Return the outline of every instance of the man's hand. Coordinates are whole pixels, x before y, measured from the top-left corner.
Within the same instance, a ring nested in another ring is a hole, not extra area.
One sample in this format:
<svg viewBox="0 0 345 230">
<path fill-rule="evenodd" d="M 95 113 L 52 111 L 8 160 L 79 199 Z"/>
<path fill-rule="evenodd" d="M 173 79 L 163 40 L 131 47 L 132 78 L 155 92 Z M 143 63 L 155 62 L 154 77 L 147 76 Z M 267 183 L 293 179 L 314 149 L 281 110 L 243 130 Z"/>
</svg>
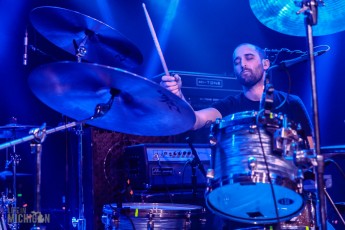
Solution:
<svg viewBox="0 0 345 230">
<path fill-rule="evenodd" d="M 183 99 L 184 99 L 184 97 L 181 90 L 182 85 L 182 81 L 180 76 L 177 74 L 176 74 L 172 76 L 165 76 L 167 75 L 162 76 L 160 84 L 163 87 L 167 89 L 179 97 Z"/>
</svg>

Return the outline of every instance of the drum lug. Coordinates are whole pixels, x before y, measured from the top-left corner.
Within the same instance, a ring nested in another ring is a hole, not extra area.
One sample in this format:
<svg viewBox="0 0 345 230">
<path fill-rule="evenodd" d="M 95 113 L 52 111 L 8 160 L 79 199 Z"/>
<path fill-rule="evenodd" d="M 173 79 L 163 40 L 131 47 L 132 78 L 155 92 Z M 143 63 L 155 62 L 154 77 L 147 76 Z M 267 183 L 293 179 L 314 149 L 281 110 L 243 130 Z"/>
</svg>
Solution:
<svg viewBox="0 0 345 230">
<path fill-rule="evenodd" d="M 249 157 L 248 160 L 248 167 L 250 171 L 250 173 L 253 177 L 254 176 L 257 166 L 257 159 L 254 157 Z"/>
<path fill-rule="evenodd" d="M 206 177 L 209 179 L 214 179 L 214 169 L 208 169 L 207 172 Z"/>
<path fill-rule="evenodd" d="M 147 223 L 147 230 L 153 230 L 154 228 L 154 223 L 153 218 L 154 216 L 152 212 L 150 212 L 148 218 L 149 216 L 149 219 Z"/>
<path fill-rule="evenodd" d="M 300 168 L 306 169 L 310 167 L 315 165 L 315 154 L 313 151 L 310 157 L 309 151 L 305 150 L 297 150 L 293 152 L 293 160 L 295 165 Z M 310 151 L 312 151 L 311 149 Z"/>
<path fill-rule="evenodd" d="M 113 211 L 111 215 L 110 222 L 109 220 L 109 216 L 104 214 L 103 216 L 102 214 L 102 222 L 105 226 L 105 229 L 118 229 L 120 220 L 119 219 L 119 213 L 115 211 Z"/>
<path fill-rule="evenodd" d="M 185 229 L 191 229 L 191 223 L 192 225 L 191 218 L 191 213 L 189 210 L 186 214 L 186 216 Z"/>
<path fill-rule="evenodd" d="M 217 139 L 214 134 L 213 128 L 212 127 L 211 129 L 211 133 L 209 135 L 209 141 L 211 146 L 215 146 L 217 143 Z M 213 125 L 211 126 L 213 127 Z"/>
<path fill-rule="evenodd" d="M 303 183 L 304 177 L 302 169 L 298 169 L 296 181 L 297 183 L 297 192 L 300 194 L 304 193 L 303 192 Z"/>
<path fill-rule="evenodd" d="M 249 133 L 251 134 L 255 134 L 257 131 L 257 127 L 259 127 L 255 124 L 253 124 L 249 126 Z"/>
<path fill-rule="evenodd" d="M 208 169 L 207 172 L 206 176 L 207 180 L 205 194 L 207 194 L 211 192 L 212 190 L 212 181 L 214 178 L 214 169 Z"/>
</svg>

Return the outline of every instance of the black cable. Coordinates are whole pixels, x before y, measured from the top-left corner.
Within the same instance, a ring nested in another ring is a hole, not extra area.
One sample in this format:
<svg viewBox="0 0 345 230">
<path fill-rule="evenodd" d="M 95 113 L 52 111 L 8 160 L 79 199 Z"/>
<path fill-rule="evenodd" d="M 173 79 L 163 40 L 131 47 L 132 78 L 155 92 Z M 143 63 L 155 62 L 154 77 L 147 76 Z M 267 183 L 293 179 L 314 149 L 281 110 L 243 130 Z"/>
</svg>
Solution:
<svg viewBox="0 0 345 230">
<path fill-rule="evenodd" d="M 277 226 L 278 228 L 276 229 L 280 230 L 280 221 L 278 209 L 275 192 L 274 189 L 270 174 L 270 170 L 269 169 L 265 152 L 261 135 L 260 129 L 259 118 L 258 120 L 260 113 L 264 112 L 263 111 L 263 110 L 258 112 L 256 120 L 256 126 L 258 133 L 260 143 L 260 147 L 261 147 L 264 160 L 265 165 L 268 175 L 268 182 L 269 182 L 272 195 L 272 197 L 274 202 L 274 206 L 276 214 L 276 218 L 278 223 Z"/>
<path fill-rule="evenodd" d="M 182 176 L 181 181 L 182 185 L 181 190 L 182 190 L 181 194 L 183 194 L 186 188 L 185 187 L 184 181 L 185 173 L 187 165 L 191 165 L 192 168 L 192 164 L 190 159 L 188 159 L 184 165 L 182 171 Z M 192 185 L 192 180 L 191 183 Z M 187 193 L 188 195 L 188 192 Z"/>
<path fill-rule="evenodd" d="M 336 168 L 337 168 L 344 178 L 345 178 L 345 174 L 340 165 L 332 159 L 327 159 L 326 158 L 325 163 L 328 162 L 330 162 L 334 164 L 335 164 Z"/>
<path fill-rule="evenodd" d="M 271 110 L 277 110 L 279 109 L 286 103 L 287 99 L 289 96 L 291 92 L 291 84 L 292 86 L 291 76 L 287 68 L 283 68 L 283 69 L 288 77 L 288 85 L 287 94 L 283 101 L 277 106 Z M 274 67 L 267 70 L 269 71 L 266 71 L 270 74 L 273 74 L 271 73 L 273 69 L 275 69 L 276 66 L 272 66 Z M 272 77 L 273 76 L 270 76 L 270 82 Z"/>
<path fill-rule="evenodd" d="M 184 175 L 187 164 L 188 165 L 192 162 L 188 159 L 184 165 L 182 171 L 182 176 L 181 180 L 182 188 L 181 188 L 183 191 L 184 187 Z"/>
</svg>

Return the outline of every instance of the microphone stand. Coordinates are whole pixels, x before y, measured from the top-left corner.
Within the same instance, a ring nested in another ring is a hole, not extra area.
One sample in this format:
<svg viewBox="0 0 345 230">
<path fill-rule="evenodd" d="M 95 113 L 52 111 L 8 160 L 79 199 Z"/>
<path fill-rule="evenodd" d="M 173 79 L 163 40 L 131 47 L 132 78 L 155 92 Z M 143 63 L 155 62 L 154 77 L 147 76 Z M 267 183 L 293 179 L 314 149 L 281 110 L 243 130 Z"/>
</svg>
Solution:
<svg viewBox="0 0 345 230">
<path fill-rule="evenodd" d="M 318 7 L 317 9 L 319 0 L 304 0 L 301 4 L 301 9 L 297 12 L 298 14 L 303 12 L 305 16 L 305 21 L 307 37 L 309 52 L 309 56 L 310 64 L 312 93 L 313 115 L 314 126 L 315 146 L 317 167 L 316 172 L 317 184 L 316 182 L 317 189 L 317 193 L 319 204 L 317 208 L 317 213 L 318 223 L 321 224 L 321 230 L 327 229 L 326 220 L 326 208 L 324 188 L 324 161 L 323 157 L 320 153 L 320 136 L 318 110 L 318 103 L 317 92 L 316 79 L 315 62 L 314 58 L 313 31 L 312 26 L 317 25 Z M 323 3 L 322 1 L 319 2 Z"/>
<path fill-rule="evenodd" d="M 324 161 L 323 157 L 320 153 L 320 136 L 319 115 L 318 100 L 317 95 L 316 76 L 314 55 L 313 32 L 312 26 L 317 24 L 318 9 L 317 8 L 318 4 L 318 0 L 310 0 L 302 6 L 307 8 L 307 10 L 301 9 L 304 10 L 305 18 L 306 29 L 308 41 L 309 54 L 310 66 L 310 72 L 312 91 L 313 108 L 313 112 L 315 143 L 316 156 L 317 166 L 316 174 L 317 181 L 316 185 L 317 187 L 319 204 L 318 209 L 318 213 L 319 223 L 321 223 L 321 229 L 327 229 L 326 221 L 327 217 L 326 210 L 326 205 L 324 185 Z"/>
<path fill-rule="evenodd" d="M 273 66 L 268 69 L 266 75 L 263 77 L 265 77 L 264 82 L 264 88 L 263 93 L 261 98 L 259 111 L 263 110 L 264 111 L 264 115 L 269 115 L 273 107 L 274 97 L 273 98 L 274 89 L 273 85 L 269 82 L 271 82 L 270 75 L 270 71 L 279 66 Z"/>
<path fill-rule="evenodd" d="M 190 138 L 188 137 L 187 136 L 186 140 L 191 150 L 194 157 L 191 163 L 192 171 L 191 182 L 192 180 L 192 193 L 194 198 L 196 197 L 197 193 L 197 183 L 196 170 L 197 166 L 201 172 L 206 179 L 206 172 L 203 166 L 202 162 L 201 162 L 196 150 L 195 149 Z"/>
</svg>

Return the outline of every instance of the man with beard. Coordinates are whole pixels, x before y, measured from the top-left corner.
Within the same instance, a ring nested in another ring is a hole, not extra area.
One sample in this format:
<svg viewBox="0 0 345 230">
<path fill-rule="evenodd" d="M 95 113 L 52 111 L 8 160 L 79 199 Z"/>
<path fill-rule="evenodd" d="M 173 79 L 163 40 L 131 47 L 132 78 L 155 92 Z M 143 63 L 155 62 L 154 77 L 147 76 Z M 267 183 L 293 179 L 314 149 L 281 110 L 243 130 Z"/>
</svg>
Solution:
<svg viewBox="0 0 345 230">
<path fill-rule="evenodd" d="M 243 43 L 236 47 L 233 54 L 233 62 L 234 74 L 240 82 L 244 91 L 234 96 L 228 96 L 214 103 L 211 107 L 197 111 L 195 111 L 196 120 L 193 129 L 196 130 L 216 121 L 216 119 L 221 118 L 238 113 L 249 111 L 258 111 L 261 109 L 260 104 L 264 91 L 266 73 L 270 66 L 270 62 L 266 57 L 265 52 L 259 47 L 255 45 L 247 43 Z M 310 119 L 302 101 L 298 96 L 289 94 L 274 89 L 273 94 L 273 103 L 270 111 L 275 114 L 285 114 L 289 120 L 296 122 L 300 124 L 299 130 L 303 130 L 304 148 L 313 148 L 313 141 L 312 137 L 313 133 Z M 248 224 L 236 223 L 229 221 L 221 221 L 218 216 L 211 216 L 211 229 L 239 229 L 245 227 L 245 229 L 266 229 L 256 225 L 249 227 Z M 167 89 L 181 98 L 184 99 L 181 89 L 182 83 L 180 76 L 175 75 L 173 76 L 162 76 L 160 85 Z M 300 216 L 310 215 L 304 213 Z M 261 199 L 267 199 L 267 197 L 261 197 Z M 298 223 L 298 220 L 292 224 Z M 257 194 L 259 198 L 261 194 Z M 226 163 L 222 162 L 223 166 Z"/>
<path fill-rule="evenodd" d="M 195 112 L 196 117 L 196 121 L 193 128 L 195 130 L 213 122 L 218 118 L 223 118 L 231 114 L 247 111 L 258 111 L 260 107 L 260 101 L 262 97 L 264 87 L 266 72 L 270 66 L 270 62 L 266 57 L 265 52 L 259 47 L 255 45 L 247 43 L 242 43 L 234 50 L 233 59 L 234 74 L 240 82 L 243 88 L 243 92 L 235 96 L 229 96 L 215 103 L 209 108 L 203 109 Z M 302 100 L 297 96 L 274 90 L 273 100 L 272 113 L 281 113 L 287 115 L 288 119 L 300 123 L 303 131 L 310 147 L 313 148 L 312 133 L 312 127 L 311 122 Z M 182 83 L 181 78 L 177 75 L 172 76 L 163 76 L 160 84 L 164 87 L 183 99 L 185 99 L 181 91 Z"/>
</svg>

